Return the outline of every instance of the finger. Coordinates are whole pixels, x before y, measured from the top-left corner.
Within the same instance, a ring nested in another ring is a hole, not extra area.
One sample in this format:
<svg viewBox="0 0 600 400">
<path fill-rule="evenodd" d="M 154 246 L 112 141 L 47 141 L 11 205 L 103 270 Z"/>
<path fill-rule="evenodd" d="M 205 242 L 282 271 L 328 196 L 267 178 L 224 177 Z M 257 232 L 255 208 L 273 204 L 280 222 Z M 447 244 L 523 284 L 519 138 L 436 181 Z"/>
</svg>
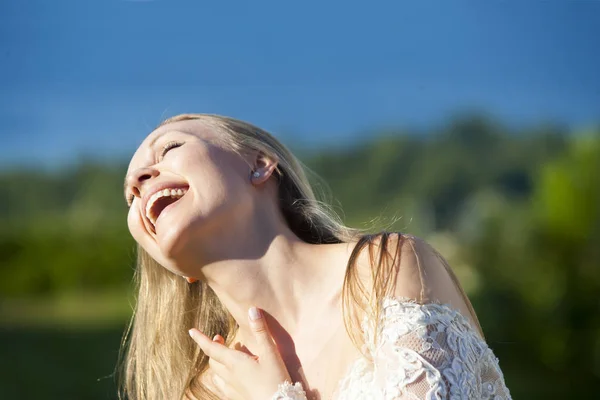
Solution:
<svg viewBox="0 0 600 400">
<path fill-rule="evenodd" d="M 258 356 L 253 354 L 246 346 L 238 342 L 236 343 L 235 343 L 233 348 L 247 355 L 252 359 L 256 361 L 258 358 Z"/>
<path fill-rule="evenodd" d="M 237 399 L 243 400 L 242 396 L 239 396 L 238 392 L 229 385 L 227 383 L 222 377 L 218 375 L 213 371 L 211 374 L 211 378 L 213 389 L 216 389 L 217 394 L 221 399 L 234 400 L 239 400 Z"/>
<path fill-rule="evenodd" d="M 209 359 L 209 366 L 210 374 L 213 385 L 217 388 L 221 395 L 221 398 L 224 398 L 228 400 L 244 400 L 244 398 L 237 392 L 232 384 L 234 382 L 228 382 L 228 378 L 232 377 L 231 371 L 226 367 L 213 359 Z"/>
<path fill-rule="evenodd" d="M 230 371 L 226 366 L 220 363 L 214 359 L 210 358 L 209 361 L 209 367 L 212 374 L 218 377 L 224 382 L 226 382 L 226 378 L 232 375 Z"/>
<path fill-rule="evenodd" d="M 257 356 L 251 353 L 249 349 L 244 345 L 243 345 L 239 342 L 234 345 L 233 349 L 234 349 L 241 352 L 246 354 L 252 358 L 253 360 L 257 360 Z M 225 340 L 222 336 L 217 334 L 212 338 L 213 342 L 216 342 L 225 345 Z"/>
<path fill-rule="evenodd" d="M 253 332 L 259 348 L 258 355 L 261 357 L 267 357 L 273 359 L 280 359 L 280 354 L 270 332 L 263 311 L 255 307 L 251 307 L 249 310 L 249 316 L 250 326 Z"/>
<path fill-rule="evenodd" d="M 213 342 L 215 342 L 219 343 L 223 345 L 225 344 L 225 340 L 222 336 L 217 334 L 213 338 Z"/>
<path fill-rule="evenodd" d="M 213 359 L 226 366 L 230 366 L 233 361 L 234 354 L 235 350 L 231 350 L 222 344 L 217 342 L 214 342 L 209 338 L 197 329 L 194 328 L 189 330 L 189 333 L 192 338 L 200 347 L 209 358 Z"/>
</svg>

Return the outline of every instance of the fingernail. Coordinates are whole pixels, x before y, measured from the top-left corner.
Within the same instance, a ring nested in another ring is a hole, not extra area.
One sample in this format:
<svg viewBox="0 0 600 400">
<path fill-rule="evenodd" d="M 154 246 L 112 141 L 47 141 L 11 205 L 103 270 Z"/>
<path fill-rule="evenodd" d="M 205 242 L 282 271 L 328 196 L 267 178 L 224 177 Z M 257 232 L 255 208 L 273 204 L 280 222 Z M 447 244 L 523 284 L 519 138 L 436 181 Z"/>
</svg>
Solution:
<svg viewBox="0 0 600 400">
<path fill-rule="evenodd" d="M 193 328 L 188 331 L 189 334 L 193 339 L 196 335 L 196 333 L 194 329 Z"/>
<path fill-rule="evenodd" d="M 251 307 L 249 310 L 249 318 L 254 321 L 260 319 L 262 316 L 261 312 L 258 308 L 254 307 Z"/>
</svg>

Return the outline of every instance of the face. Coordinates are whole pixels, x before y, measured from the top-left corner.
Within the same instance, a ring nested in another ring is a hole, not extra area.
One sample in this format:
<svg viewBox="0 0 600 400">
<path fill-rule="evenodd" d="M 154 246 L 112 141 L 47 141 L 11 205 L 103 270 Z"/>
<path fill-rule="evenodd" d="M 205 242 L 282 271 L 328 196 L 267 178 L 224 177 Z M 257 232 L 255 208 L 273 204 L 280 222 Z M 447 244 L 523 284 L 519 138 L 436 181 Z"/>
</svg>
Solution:
<svg viewBox="0 0 600 400">
<path fill-rule="evenodd" d="M 133 156 L 127 172 L 125 194 L 130 204 L 128 216 L 128 226 L 133 237 L 154 259 L 174 273 L 184 276 L 193 276 L 186 261 L 197 249 L 198 243 L 234 221 L 248 211 L 247 207 L 252 201 L 250 177 L 252 166 L 249 161 L 232 152 L 223 149 L 218 143 L 218 134 L 200 120 L 178 121 L 159 127 L 146 138 Z"/>
</svg>

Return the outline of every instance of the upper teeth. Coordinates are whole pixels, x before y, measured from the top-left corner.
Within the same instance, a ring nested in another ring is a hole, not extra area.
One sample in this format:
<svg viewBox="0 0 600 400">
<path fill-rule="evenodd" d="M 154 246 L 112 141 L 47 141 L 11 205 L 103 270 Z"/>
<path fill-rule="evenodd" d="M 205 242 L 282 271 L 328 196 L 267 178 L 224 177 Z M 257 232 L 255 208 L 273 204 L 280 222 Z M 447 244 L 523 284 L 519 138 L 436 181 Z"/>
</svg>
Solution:
<svg viewBox="0 0 600 400">
<path fill-rule="evenodd" d="M 154 225 L 156 222 L 156 218 L 150 212 L 153 205 L 159 198 L 169 196 L 176 198 L 182 197 L 187 191 L 187 189 L 164 189 L 158 191 L 151 196 L 147 203 L 145 213 L 146 211 L 146 216 Z"/>
</svg>

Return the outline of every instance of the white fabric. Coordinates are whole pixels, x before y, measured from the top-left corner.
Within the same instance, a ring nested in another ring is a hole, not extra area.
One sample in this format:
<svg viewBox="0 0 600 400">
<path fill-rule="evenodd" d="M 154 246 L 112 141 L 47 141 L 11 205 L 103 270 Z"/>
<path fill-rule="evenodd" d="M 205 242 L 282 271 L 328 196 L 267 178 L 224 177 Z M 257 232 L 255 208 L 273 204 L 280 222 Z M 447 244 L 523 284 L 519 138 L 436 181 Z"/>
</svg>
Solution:
<svg viewBox="0 0 600 400">
<path fill-rule="evenodd" d="M 483 399 L 506 400 L 511 398 L 497 360 L 492 351 L 464 317 L 457 311 L 446 305 L 433 303 L 421 304 L 406 299 L 386 298 L 383 302 L 383 308 L 378 335 L 375 335 L 373 321 L 365 320 L 362 325 L 368 358 L 362 357 L 351 365 L 347 374 L 341 381 L 334 400 L 395 400 L 424 399 L 429 400 L 456 399 Z M 298 386 L 288 397 L 278 397 L 283 400 L 303 399 L 304 393 Z"/>
<path fill-rule="evenodd" d="M 307 400 L 306 395 L 300 383 L 297 382 L 293 385 L 287 381 L 278 385 L 278 391 L 272 396 L 271 400 Z"/>
</svg>

